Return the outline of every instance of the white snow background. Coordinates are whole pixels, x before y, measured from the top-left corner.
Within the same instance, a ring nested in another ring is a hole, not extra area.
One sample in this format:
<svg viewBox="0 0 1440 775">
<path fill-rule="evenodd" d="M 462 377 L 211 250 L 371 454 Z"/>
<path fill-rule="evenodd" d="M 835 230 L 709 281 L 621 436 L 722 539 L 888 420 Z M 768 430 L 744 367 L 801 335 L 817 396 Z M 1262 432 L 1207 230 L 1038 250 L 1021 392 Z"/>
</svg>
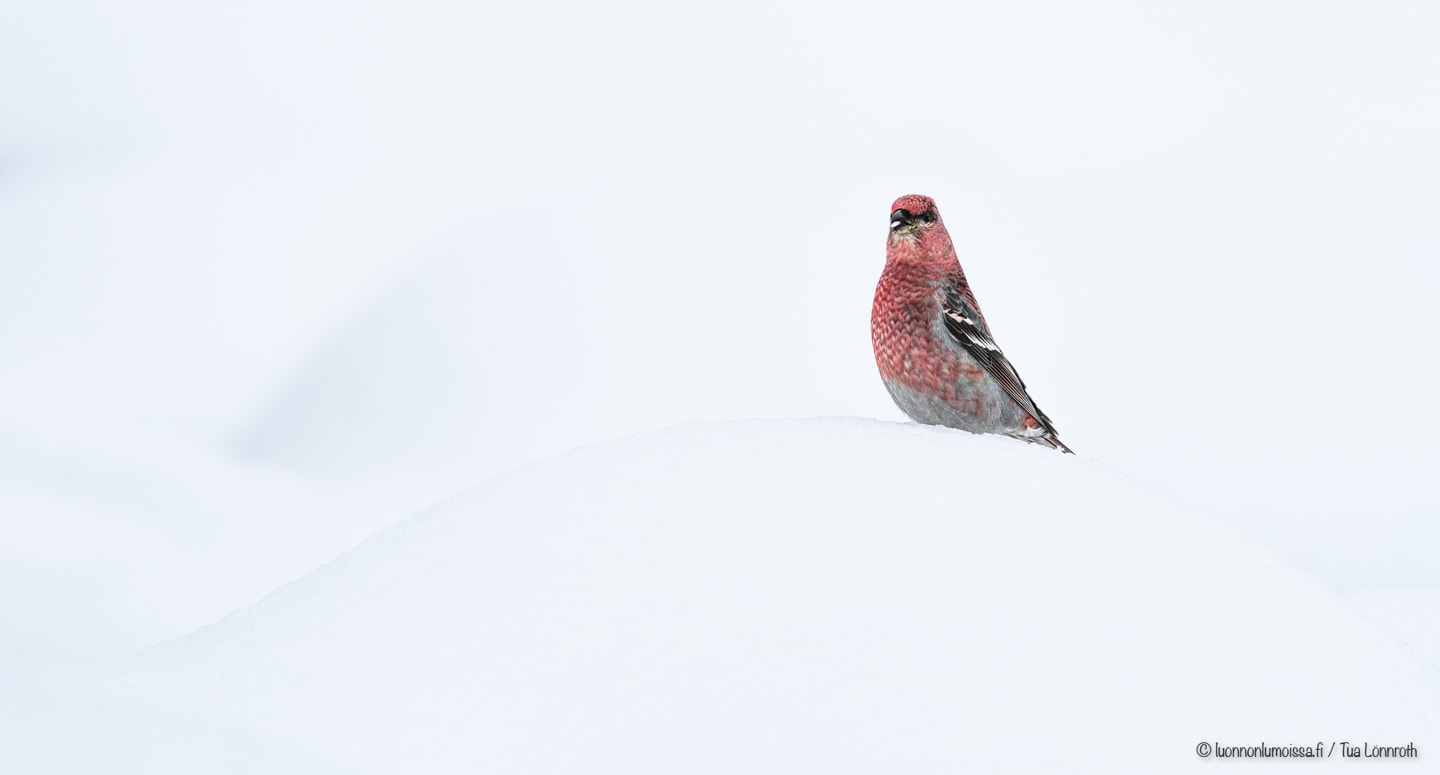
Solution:
<svg viewBox="0 0 1440 775">
<path fill-rule="evenodd" d="M 1003 4 L 350 4 L 305 1 L 206 7 L 191 3 L 10 3 L 0 8 L 0 766 L 9 771 L 459 771 L 927 769 L 1166 771 L 1194 762 L 1198 740 L 1281 744 L 1352 738 L 1440 746 L 1433 675 L 1440 655 L 1440 539 L 1433 303 L 1440 281 L 1439 11 L 1424 3 Z M 935 195 L 997 338 L 1079 458 L 946 431 L 840 419 L 688 426 L 557 456 L 577 447 L 696 421 L 831 416 L 900 419 L 875 375 L 866 328 L 891 199 L 911 191 Z M 325 564 L 415 510 L 474 484 L 475 488 Z"/>
</svg>

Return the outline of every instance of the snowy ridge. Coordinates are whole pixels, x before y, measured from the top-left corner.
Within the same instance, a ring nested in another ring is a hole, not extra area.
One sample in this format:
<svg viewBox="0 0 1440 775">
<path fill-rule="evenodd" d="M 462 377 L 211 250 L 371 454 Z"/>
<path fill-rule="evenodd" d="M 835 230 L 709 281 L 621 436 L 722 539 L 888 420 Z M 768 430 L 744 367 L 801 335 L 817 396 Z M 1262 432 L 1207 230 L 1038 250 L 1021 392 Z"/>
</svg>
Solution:
<svg viewBox="0 0 1440 775">
<path fill-rule="evenodd" d="M 977 767 L 990 771 L 1153 771 L 1193 761 L 1197 741 L 1286 744 L 1325 739 L 1440 743 L 1440 685 L 1429 671 L 1317 583 L 1210 519 L 1190 514 L 1092 463 L 998 438 L 878 421 L 825 419 L 693 425 L 586 448 L 511 472 L 410 518 L 239 615 L 139 656 L 124 667 L 121 681 L 148 705 L 264 731 L 308 761 L 353 771 L 730 772 L 753 770 L 859 772 Z M 148 733 L 163 748 L 164 725 Z"/>
</svg>

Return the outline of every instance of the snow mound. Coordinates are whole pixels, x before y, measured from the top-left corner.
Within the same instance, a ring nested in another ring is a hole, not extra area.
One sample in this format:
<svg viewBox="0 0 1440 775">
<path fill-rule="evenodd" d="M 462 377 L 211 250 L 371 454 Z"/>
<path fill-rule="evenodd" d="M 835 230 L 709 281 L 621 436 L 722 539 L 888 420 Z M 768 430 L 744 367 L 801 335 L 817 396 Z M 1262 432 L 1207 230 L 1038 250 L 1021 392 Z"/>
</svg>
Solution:
<svg viewBox="0 0 1440 775">
<path fill-rule="evenodd" d="M 1440 744 L 1440 696 L 1434 675 L 1327 590 L 1210 520 L 1190 514 L 1090 462 L 1007 440 L 907 424 L 826 419 L 694 425 L 591 447 L 511 472 L 397 525 L 248 610 L 135 658 L 122 674 L 140 702 L 275 735 L 274 751 L 298 751 L 296 770 L 326 766 L 372 772 L 1156 772 L 1195 762 L 1196 743 L 1298 745 L 1324 740 Z"/>
<path fill-rule="evenodd" d="M 1410 648 L 1423 660 L 1440 669 L 1440 587 L 1394 587 L 1373 589 L 1347 595 L 1347 599 L 1385 631 Z"/>
</svg>

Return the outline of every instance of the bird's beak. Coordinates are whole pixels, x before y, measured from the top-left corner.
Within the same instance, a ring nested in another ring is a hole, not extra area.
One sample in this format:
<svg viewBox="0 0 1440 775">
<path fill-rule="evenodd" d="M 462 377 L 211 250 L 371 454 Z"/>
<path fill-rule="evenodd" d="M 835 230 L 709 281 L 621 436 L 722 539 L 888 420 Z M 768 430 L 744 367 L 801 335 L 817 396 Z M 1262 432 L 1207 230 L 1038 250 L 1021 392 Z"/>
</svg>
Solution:
<svg viewBox="0 0 1440 775">
<path fill-rule="evenodd" d="M 912 224 L 911 215 L 907 210 L 901 209 L 896 209 L 892 214 L 890 227 L 892 231 L 898 229 L 903 225 L 908 225 Z"/>
</svg>

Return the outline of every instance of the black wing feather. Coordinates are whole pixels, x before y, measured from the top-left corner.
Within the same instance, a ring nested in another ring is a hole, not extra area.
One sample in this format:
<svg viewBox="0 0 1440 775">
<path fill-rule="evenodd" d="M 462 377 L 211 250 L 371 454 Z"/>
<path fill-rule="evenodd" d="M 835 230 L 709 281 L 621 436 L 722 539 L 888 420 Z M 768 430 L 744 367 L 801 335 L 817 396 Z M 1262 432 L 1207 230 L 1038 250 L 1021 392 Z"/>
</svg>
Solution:
<svg viewBox="0 0 1440 775">
<path fill-rule="evenodd" d="M 946 283 L 942 300 L 945 327 L 957 343 L 997 381 L 1012 400 L 1042 424 L 1048 435 L 1052 436 L 1056 433 L 1052 422 L 1034 403 L 1018 373 L 995 343 L 978 309 L 952 284 Z"/>
</svg>

